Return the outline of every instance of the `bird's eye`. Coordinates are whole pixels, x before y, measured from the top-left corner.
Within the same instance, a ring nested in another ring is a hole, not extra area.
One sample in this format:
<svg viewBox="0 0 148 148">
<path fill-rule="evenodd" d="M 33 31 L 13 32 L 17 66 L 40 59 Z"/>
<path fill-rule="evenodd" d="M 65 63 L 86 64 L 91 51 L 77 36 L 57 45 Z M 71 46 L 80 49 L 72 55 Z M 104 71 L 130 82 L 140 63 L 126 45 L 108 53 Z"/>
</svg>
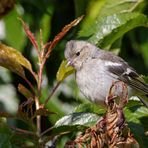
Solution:
<svg viewBox="0 0 148 148">
<path fill-rule="evenodd" d="M 80 52 L 76 52 L 76 56 L 79 56 L 80 54 Z"/>
</svg>

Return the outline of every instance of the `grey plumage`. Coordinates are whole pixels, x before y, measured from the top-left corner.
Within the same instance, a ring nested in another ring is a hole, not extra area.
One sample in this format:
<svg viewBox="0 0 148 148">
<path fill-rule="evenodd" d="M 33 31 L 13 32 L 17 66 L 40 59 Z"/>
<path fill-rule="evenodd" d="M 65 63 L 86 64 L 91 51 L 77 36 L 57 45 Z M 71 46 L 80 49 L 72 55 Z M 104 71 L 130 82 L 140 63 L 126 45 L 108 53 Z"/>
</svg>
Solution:
<svg viewBox="0 0 148 148">
<path fill-rule="evenodd" d="M 101 104 L 103 104 L 106 97 L 107 97 L 110 88 L 113 83 L 114 82 L 120 80 L 126 83 L 128 86 L 129 95 L 137 95 L 141 97 L 139 97 L 146 106 L 148 106 L 148 98 L 145 96 L 148 96 L 148 86 L 133 68 L 129 66 L 127 62 L 126 62 L 121 58 L 115 55 L 111 52 L 105 51 L 98 48 L 96 46 L 85 41 L 72 40 L 66 43 L 65 56 L 68 61 L 68 63 L 76 69 L 76 80 L 79 87 L 82 93 L 88 98 L 92 101 Z"/>
</svg>

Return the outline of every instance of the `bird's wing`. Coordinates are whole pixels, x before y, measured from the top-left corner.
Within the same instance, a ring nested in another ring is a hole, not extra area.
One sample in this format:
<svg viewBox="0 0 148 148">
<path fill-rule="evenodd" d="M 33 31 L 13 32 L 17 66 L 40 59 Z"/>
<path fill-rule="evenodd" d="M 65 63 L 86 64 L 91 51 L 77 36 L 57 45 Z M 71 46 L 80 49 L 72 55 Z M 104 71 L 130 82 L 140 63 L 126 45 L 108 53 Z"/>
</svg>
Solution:
<svg viewBox="0 0 148 148">
<path fill-rule="evenodd" d="M 143 79 L 137 74 L 135 70 L 126 64 L 122 63 L 124 64 L 121 64 L 121 66 L 113 66 L 115 65 L 109 66 L 107 67 L 108 71 L 116 75 L 117 77 L 118 75 L 118 79 L 124 82 L 133 88 L 141 92 L 142 92 L 142 94 L 148 95 L 148 85 L 144 83 Z"/>
<path fill-rule="evenodd" d="M 117 56 L 110 52 L 107 52 L 103 51 L 99 58 L 105 61 L 105 65 L 108 71 L 117 76 L 118 79 L 124 82 L 133 88 L 137 90 L 143 94 L 143 95 L 147 95 L 148 97 L 148 85 L 144 83 L 144 81 L 137 73 L 133 68 L 129 66 L 127 62 L 126 62 L 121 58 Z"/>
</svg>

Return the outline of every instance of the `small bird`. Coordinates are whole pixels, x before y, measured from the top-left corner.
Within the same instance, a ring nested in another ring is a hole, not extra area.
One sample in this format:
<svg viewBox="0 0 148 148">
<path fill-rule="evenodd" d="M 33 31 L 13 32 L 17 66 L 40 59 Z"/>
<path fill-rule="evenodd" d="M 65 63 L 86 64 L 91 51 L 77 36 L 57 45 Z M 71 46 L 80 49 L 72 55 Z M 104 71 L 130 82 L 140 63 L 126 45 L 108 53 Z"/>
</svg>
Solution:
<svg viewBox="0 0 148 148">
<path fill-rule="evenodd" d="M 144 81 L 133 68 L 128 65 L 128 63 L 118 56 L 117 56 L 111 52 L 102 50 L 94 45 L 88 42 L 80 40 L 71 40 L 67 42 L 65 50 L 65 57 L 67 60 L 69 65 L 74 67 L 76 71 L 76 81 L 81 92 L 91 101 L 101 105 L 103 105 L 111 87 L 113 83 L 113 82 L 120 81 L 124 82 L 128 87 L 128 95 L 131 96 L 138 96 L 141 101 L 148 107 L 148 86 Z"/>
</svg>

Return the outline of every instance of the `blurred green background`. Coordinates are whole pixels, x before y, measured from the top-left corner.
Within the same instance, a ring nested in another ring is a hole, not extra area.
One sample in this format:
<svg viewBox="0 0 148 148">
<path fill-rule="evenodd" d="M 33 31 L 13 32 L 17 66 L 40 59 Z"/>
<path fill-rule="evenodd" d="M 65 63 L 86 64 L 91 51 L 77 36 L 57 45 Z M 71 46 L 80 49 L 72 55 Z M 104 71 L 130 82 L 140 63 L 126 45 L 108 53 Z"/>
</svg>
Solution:
<svg viewBox="0 0 148 148">
<path fill-rule="evenodd" d="M 7 7 L 11 2 L 10 8 L 6 7 L 6 11 L 6 12 L 1 14 L 0 27 L 0 38 L 1 42 L 6 44 L 16 49 L 22 53 L 32 63 L 34 71 L 37 71 L 38 66 L 37 55 L 32 45 L 29 40 L 24 33 L 22 25 L 18 18 L 21 18 L 29 25 L 30 29 L 34 34 L 39 42 L 40 41 L 39 34 L 39 30 L 42 29 L 43 33 L 43 39 L 44 43 L 53 39 L 55 35 L 59 33 L 64 26 L 79 16 L 86 14 L 86 19 L 82 23 L 71 30 L 59 43 L 54 49 L 46 64 L 43 77 L 43 95 L 41 99 L 42 103 L 56 83 L 56 74 L 61 63 L 64 58 L 64 49 L 65 45 L 68 40 L 73 39 L 79 38 L 83 34 L 83 28 L 87 27 L 91 21 L 91 17 L 95 16 L 101 8 L 101 2 L 103 5 L 104 0 L 16 0 L 13 7 L 13 0 L 7 1 L 4 0 L 2 3 L 6 2 Z M 134 67 L 137 71 L 139 73 L 143 75 L 148 76 L 148 29 L 143 27 L 138 27 L 127 32 L 109 47 L 99 44 L 106 49 L 113 49 L 113 51 L 118 52 L 121 57 L 128 61 L 130 65 Z M 47 106 L 50 111 L 56 112 L 56 114 L 51 116 L 47 119 L 43 120 L 44 123 L 42 128 L 43 130 L 52 125 L 60 118 L 65 115 L 73 112 L 74 108 L 83 102 L 87 102 L 84 97 L 79 91 L 75 82 L 74 74 L 66 79 L 60 86 L 57 90 L 55 94 L 51 99 Z M 15 114 L 17 110 L 18 104 L 24 101 L 25 99 L 17 90 L 18 82 L 25 83 L 20 77 L 4 68 L 0 67 L 0 111 L 7 111 Z M 143 0 L 138 6 L 135 10 L 139 11 L 148 16 L 148 4 L 147 0 Z M 11 121 L 11 124 L 17 125 L 17 122 Z M 5 8 L 2 4 L 0 6 Z M 129 5 L 124 3 L 122 4 Z M 112 0 L 113 4 L 114 0 Z M 82 32 L 78 32 L 81 30 Z"/>
<path fill-rule="evenodd" d="M 28 0 L 17 0 L 14 7 L 11 8 L 5 15 L 1 16 L 0 27 L 0 41 L 20 51 L 24 56 L 30 60 L 32 64 L 35 71 L 37 70 L 37 56 L 30 42 L 27 38 L 23 30 L 21 23 L 18 18 L 21 18 L 29 25 L 30 29 L 40 42 L 39 34 L 39 30 L 42 29 L 43 31 L 43 39 L 45 44 L 48 41 L 53 39 L 56 34 L 60 32 L 63 27 L 71 21 L 80 15 L 89 13 L 89 11 L 97 11 L 97 5 L 98 1 L 92 0 L 91 1 L 85 0 L 75 0 L 71 1 L 67 0 Z M 147 75 L 148 73 L 148 29 L 143 27 L 139 27 L 132 30 L 125 34 L 118 42 L 121 42 L 121 48 L 118 54 L 131 64 L 140 74 Z M 74 76 L 68 77 L 59 88 L 49 104 L 51 110 L 57 112 L 57 117 L 54 116 L 51 120 L 52 124 L 59 118 L 65 114 L 72 112 L 73 108 L 83 101 L 84 97 L 80 94 L 78 89 L 75 83 Z M 20 81 L 22 81 L 18 76 L 1 67 L 0 68 L 0 95 L 1 109 L 7 110 L 11 112 L 16 112 L 18 102 L 23 101 L 24 98 L 17 91 L 17 86 Z M 79 29 L 79 25 L 71 30 L 59 43 L 53 51 L 51 55 L 46 64 L 46 67 L 44 73 L 44 79 L 43 83 L 44 91 L 45 98 L 55 83 L 56 73 L 62 60 L 64 59 L 64 48 L 65 44 L 68 40 L 77 38 L 77 33 Z M 146 0 L 140 8 L 148 16 L 148 8 Z M 95 7 L 91 8 L 93 4 Z M 9 0 L 7 4 L 8 6 Z"/>
</svg>

